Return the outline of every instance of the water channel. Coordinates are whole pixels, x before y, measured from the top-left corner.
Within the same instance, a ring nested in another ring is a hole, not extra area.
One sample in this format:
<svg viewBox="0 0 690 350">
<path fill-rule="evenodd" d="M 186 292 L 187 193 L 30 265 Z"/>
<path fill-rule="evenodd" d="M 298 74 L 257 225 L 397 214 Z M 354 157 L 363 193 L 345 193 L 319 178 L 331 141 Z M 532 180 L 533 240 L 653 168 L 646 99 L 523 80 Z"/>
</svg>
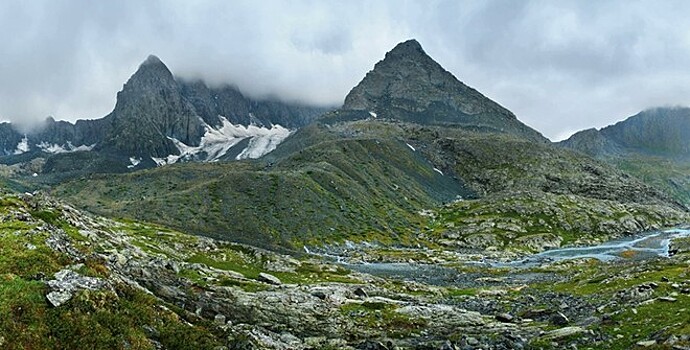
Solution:
<svg viewBox="0 0 690 350">
<path fill-rule="evenodd" d="M 505 268 L 514 268 L 515 271 L 505 275 L 504 282 L 517 283 L 526 283 L 541 279 L 548 279 L 550 274 L 529 272 L 520 270 L 569 259 L 593 258 L 606 262 L 610 262 L 622 259 L 647 259 L 655 257 L 668 257 L 671 239 L 690 236 L 690 229 L 673 229 L 671 230 L 651 232 L 614 240 L 593 246 L 558 248 L 535 254 L 522 259 L 508 262 L 500 262 L 484 261 L 467 263 L 477 266 Z M 460 273 L 455 269 L 447 267 L 427 264 L 407 263 L 347 263 L 338 258 L 340 264 L 353 270 L 387 278 L 416 281 L 434 285 L 477 285 L 476 281 L 488 275 L 480 272 Z"/>
</svg>

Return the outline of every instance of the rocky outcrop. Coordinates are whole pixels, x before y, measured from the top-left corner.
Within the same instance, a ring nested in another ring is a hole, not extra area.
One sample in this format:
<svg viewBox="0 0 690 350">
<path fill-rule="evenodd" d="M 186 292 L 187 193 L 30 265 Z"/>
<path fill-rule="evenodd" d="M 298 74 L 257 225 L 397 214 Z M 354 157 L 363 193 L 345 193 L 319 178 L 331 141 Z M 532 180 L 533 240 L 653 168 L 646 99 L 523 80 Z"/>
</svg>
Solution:
<svg viewBox="0 0 690 350">
<path fill-rule="evenodd" d="M 75 293 L 81 290 L 88 290 L 95 291 L 108 288 L 108 283 L 100 278 L 90 277 L 83 276 L 71 269 L 65 269 L 56 273 L 54 279 L 47 281 L 47 284 L 51 290 L 46 296 L 48 300 L 54 307 L 58 307 L 70 300 Z"/>
<path fill-rule="evenodd" d="M 110 123 L 110 131 L 102 142 L 97 145 L 98 149 L 108 152 L 114 152 L 131 156 L 151 156 L 164 158 L 171 154 L 175 155 L 179 154 L 179 150 L 169 138 L 174 138 L 190 146 L 197 146 L 205 131 L 202 124 L 193 107 L 182 95 L 179 87 L 172 74 L 164 64 L 155 56 L 149 56 L 124 86 L 117 96 L 117 103 L 112 113 L 105 117 Z"/>
</svg>

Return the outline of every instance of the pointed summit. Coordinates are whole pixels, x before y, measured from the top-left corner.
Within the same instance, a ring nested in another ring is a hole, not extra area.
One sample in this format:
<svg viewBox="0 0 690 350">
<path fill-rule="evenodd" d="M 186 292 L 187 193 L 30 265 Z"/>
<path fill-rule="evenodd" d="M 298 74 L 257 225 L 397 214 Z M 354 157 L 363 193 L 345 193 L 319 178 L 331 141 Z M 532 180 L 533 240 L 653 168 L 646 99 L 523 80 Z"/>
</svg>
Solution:
<svg viewBox="0 0 690 350">
<path fill-rule="evenodd" d="M 396 45 L 365 77 L 346 97 L 342 110 L 361 111 L 370 111 L 382 118 L 395 119 L 422 124 L 451 125 L 477 130 L 509 133 L 540 141 L 547 141 L 542 135 L 518 121 L 514 114 L 470 87 L 464 84 L 425 53 L 422 47 L 416 40 L 412 39 Z"/>
<path fill-rule="evenodd" d="M 147 57 L 147 59 L 140 65 L 158 64 L 163 64 L 161 60 L 156 56 L 152 54 Z"/>
<path fill-rule="evenodd" d="M 188 145 L 198 145 L 204 129 L 192 105 L 183 97 L 180 87 L 169 70 L 162 61 L 155 56 L 151 55 L 143 62 L 117 95 L 117 101 L 114 110 L 107 118 L 111 120 L 111 128 L 103 143 L 98 147 L 130 156 L 146 156 L 165 157 L 179 154 L 179 150 L 171 139 L 171 137 Z"/>
<path fill-rule="evenodd" d="M 161 89 L 177 89 L 177 85 L 172 74 L 165 64 L 156 56 L 150 54 L 147 59 L 141 63 L 137 70 L 128 81 L 125 85 L 123 91 L 133 90 L 142 91 L 140 90 Z"/>
</svg>

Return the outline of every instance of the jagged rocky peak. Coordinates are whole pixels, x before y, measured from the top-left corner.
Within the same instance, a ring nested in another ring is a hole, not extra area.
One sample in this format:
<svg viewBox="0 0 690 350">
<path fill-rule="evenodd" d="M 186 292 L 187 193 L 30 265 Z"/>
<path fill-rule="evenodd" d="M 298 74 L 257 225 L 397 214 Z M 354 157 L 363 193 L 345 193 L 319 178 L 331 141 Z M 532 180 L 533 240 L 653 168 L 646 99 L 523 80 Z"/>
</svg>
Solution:
<svg viewBox="0 0 690 350">
<path fill-rule="evenodd" d="M 155 89 L 161 89 L 165 88 L 172 89 L 178 89 L 177 84 L 172 74 L 166 65 L 155 55 L 149 55 L 145 61 L 141 63 L 136 72 L 132 75 L 123 88 L 123 92 L 134 90 L 132 91 L 138 93 L 142 90 L 154 88 Z"/>
<path fill-rule="evenodd" d="M 165 157 L 172 154 L 179 154 L 179 150 L 169 138 L 174 138 L 188 145 L 198 145 L 205 131 L 202 123 L 192 105 L 183 97 L 180 87 L 169 70 L 162 61 L 155 56 L 151 55 L 144 61 L 118 94 L 116 105 L 113 111 L 108 117 L 112 122 L 112 127 L 104 142 L 98 147 L 128 156 L 146 156 Z"/>
<path fill-rule="evenodd" d="M 518 121 L 514 114 L 460 81 L 430 57 L 416 40 L 412 39 L 396 45 L 365 77 L 346 97 L 342 111 L 369 111 L 372 116 L 395 119 L 423 124 L 446 125 L 450 124 L 477 130 L 510 133 L 540 141 L 547 141 L 542 135 Z"/>
</svg>

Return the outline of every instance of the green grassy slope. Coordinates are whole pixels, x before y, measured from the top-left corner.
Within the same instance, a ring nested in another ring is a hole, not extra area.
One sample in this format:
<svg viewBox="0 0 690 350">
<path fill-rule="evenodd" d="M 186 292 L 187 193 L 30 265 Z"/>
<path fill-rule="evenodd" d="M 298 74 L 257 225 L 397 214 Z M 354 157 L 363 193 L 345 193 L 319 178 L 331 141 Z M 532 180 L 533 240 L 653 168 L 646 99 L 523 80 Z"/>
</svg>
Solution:
<svg viewBox="0 0 690 350">
<path fill-rule="evenodd" d="M 97 175 L 62 184 L 54 190 L 55 194 L 96 213 L 166 224 L 188 232 L 274 248 L 300 249 L 303 244 L 316 245 L 347 240 L 405 244 L 420 244 L 420 233 L 429 220 L 418 213 L 461 198 L 468 199 L 516 191 L 579 196 L 581 205 L 597 207 L 602 200 L 679 209 L 657 190 L 609 166 L 577 153 L 511 136 L 386 121 L 355 121 L 332 125 L 314 124 L 295 134 L 273 153 L 258 161 L 204 164 L 182 164 L 121 175 Z M 641 227 L 647 227 L 662 221 L 642 222 Z M 608 234 L 621 234 L 620 230 L 611 229 Z"/>
</svg>

